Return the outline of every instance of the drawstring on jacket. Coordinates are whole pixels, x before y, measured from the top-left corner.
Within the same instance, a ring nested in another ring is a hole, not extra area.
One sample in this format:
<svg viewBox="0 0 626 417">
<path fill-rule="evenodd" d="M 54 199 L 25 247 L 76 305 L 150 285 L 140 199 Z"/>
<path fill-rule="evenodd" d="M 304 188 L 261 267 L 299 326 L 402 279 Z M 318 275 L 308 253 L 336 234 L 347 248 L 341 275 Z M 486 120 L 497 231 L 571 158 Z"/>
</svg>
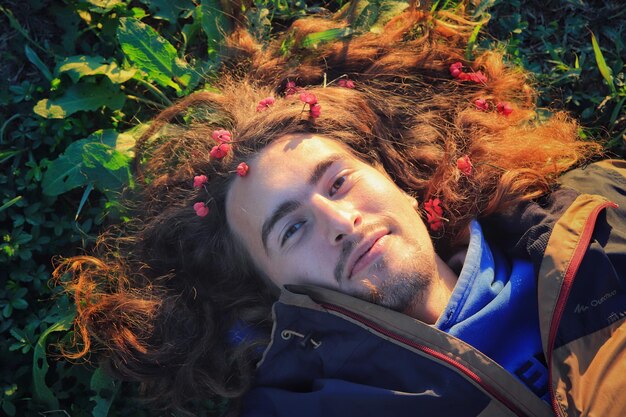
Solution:
<svg viewBox="0 0 626 417">
<path fill-rule="evenodd" d="M 313 334 L 312 332 L 308 332 L 307 336 L 292 330 L 286 329 L 281 332 L 281 337 L 285 340 L 290 340 L 294 336 L 298 337 L 302 339 L 299 344 L 302 348 L 306 348 L 308 343 L 312 343 L 314 350 L 321 346 L 322 342 L 321 341 L 317 341 L 312 338 Z"/>
</svg>

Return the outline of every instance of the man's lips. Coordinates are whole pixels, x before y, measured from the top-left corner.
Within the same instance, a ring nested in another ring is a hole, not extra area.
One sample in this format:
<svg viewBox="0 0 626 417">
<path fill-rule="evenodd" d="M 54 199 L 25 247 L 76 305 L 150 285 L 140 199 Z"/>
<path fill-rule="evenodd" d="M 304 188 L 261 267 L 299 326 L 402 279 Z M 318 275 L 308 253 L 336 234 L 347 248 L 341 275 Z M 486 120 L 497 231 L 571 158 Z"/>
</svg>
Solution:
<svg viewBox="0 0 626 417">
<path fill-rule="evenodd" d="M 355 249 L 349 258 L 347 264 L 347 278 L 350 279 L 364 269 L 385 252 L 385 243 L 390 232 L 387 230 L 380 230 L 365 237 Z"/>
</svg>

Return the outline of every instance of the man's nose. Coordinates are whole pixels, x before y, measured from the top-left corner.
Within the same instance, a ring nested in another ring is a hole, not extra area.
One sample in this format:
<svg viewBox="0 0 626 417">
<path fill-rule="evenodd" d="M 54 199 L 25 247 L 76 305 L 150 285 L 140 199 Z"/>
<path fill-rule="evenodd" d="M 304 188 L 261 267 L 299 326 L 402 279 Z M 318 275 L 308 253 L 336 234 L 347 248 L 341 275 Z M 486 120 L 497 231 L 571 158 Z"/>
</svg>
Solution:
<svg viewBox="0 0 626 417">
<path fill-rule="evenodd" d="M 362 220 L 362 215 L 350 202 L 341 200 L 332 200 L 320 195 L 313 196 L 313 206 L 316 213 L 317 220 L 320 227 L 330 243 L 335 244 L 342 242 L 349 235 L 355 233 Z"/>
</svg>

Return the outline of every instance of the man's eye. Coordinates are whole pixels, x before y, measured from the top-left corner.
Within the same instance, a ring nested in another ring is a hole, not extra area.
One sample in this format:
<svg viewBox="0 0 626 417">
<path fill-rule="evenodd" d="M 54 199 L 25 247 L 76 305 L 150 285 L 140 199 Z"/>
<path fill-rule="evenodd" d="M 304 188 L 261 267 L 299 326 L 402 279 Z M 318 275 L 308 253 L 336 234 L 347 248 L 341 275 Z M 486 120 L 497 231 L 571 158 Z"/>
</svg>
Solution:
<svg viewBox="0 0 626 417">
<path fill-rule="evenodd" d="M 343 177 L 340 177 L 334 182 L 330 188 L 329 194 L 331 197 L 335 195 L 339 190 L 346 180 L 346 176 L 341 176 Z"/>
<path fill-rule="evenodd" d="M 292 236 L 304 225 L 304 221 L 300 221 L 290 226 L 285 232 L 281 241 L 281 247 L 285 244 L 288 239 Z"/>
</svg>

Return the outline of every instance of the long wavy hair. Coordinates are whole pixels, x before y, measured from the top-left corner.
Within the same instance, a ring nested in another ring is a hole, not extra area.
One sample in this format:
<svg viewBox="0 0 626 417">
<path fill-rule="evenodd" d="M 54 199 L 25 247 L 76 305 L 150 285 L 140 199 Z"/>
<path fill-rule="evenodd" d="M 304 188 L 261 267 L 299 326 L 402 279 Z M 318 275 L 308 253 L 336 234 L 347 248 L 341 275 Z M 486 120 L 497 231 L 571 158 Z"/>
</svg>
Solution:
<svg viewBox="0 0 626 417">
<path fill-rule="evenodd" d="M 369 33 L 319 44 L 316 49 L 303 47 L 307 34 L 347 26 L 345 16 L 300 19 L 266 47 L 259 45 L 245 29 L 238 29 L 228 38 L 223 71 L 214 84 L 220 91 L 201 91 L 189 96 L 159 114 L 136 144 L 136 173 L 141 192 L 131 200 L 137 211 L 130 226 L 105 233 L 91 254 L 63 260 L 55 274 L 76 299 L 76 347 L 65 354 L 77 359 L 96 349 L 116 377 L 140 382 L 145 397 L 154 408 L 192 416 L 195 400 L 227 397 L 234 415 L 241 397 L 251 385 L 260 349 L 269 339 L 273 293 L 262 281 L 251 260 L 228 228 L 224 201 L 239 162 L 248 160 L 277 138 L 294 133 L 315 133 L 343 142 L 370 163 L 383 167 L 399 187 L 422 202 L 435 197 L 441 199 L 445 220 L 443 229 L 431 234 L 439 253 L 447 253 L 462 241 L 470 219 L 489 216 L 519 202 L 535 199 L 549 191 L 558 175 L 597 152 L 599 146 L 578 139 L 577 124 L 559 112 L 539 124 L 534 106 L 535 96 L 527 72 L 505 64 L 500 53 L 488 50 L 469 63 L 462 57 L 473 24 L 461 17 L 443 12 L 436 16 L 411 8 L 388 22 L 381 33 Z M 310 119 L 297 95 L 285 94 L 288 81 L 315 95 L 322 108 L 320 118 Z M 226 129 L 232 133 L 232 150 L 223 160 L 210 157 L 213 130 Z M 459 60 L 469 72 L 483 71 L 485 82 L 460 81 L 450 75 L 450 65 Z M 489 103 L 508 102 L 513 110 L 508 117 L 490 108 L 485 111 L 474 104 L 479 97 Z M 463 175 L 457 167 L 457 159 L 468 155 L 474 165 L 472 175 Z M 192 208 L 195 202 L 208 202 L 209 216 L 199 218 Z M 268 95 L 276 98 L 274 106 L 258 113 L 256 104 Z M 206 191 L 193 188 L 193 176 L 207 175 Z M 252 328 L 241 341 L 233 342 L 233 328 Z M 357 88 L 342 88 L 337 80 L 348 77 Z"/>
</svg>

